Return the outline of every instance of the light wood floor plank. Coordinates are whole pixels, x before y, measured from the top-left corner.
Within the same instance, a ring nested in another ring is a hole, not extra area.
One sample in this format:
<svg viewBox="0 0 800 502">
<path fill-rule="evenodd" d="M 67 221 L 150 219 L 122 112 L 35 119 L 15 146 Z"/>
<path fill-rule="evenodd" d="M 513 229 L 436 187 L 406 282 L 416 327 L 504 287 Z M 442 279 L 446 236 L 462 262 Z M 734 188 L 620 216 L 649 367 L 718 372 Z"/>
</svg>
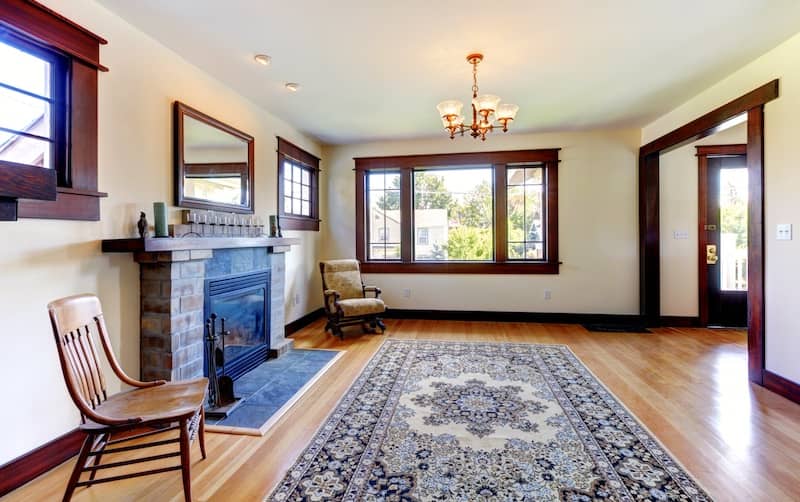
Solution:
<svg viewBox="0 0 800 502">
<path fill-rule="evenodd" d="M 616 333 L 590 333 L 577 325 L 407 320 L 389 320 L 387 336 L 400 338 L 537 343 L 560 343 L 568 345 L 596 376 L 631 410 L 718 501 L 800 501 L 800 406 L 747 382 L 746 335 L 743 331 L 665 328 L 650 334 Z M 383 341 L 382 335 L 362 335 L 355 331 L 344 342 L 322 332 L 321 320 L 294 335 L 297 348 L 328 348 L 348 351 L 263 438 L 207 433 L 208 459 L 202 462 L 196 445 L 193 451 L 193 490 L 196 500 L 225 501 L 260 501 L 281 478 Z M 182 500 L 180 476 L 176 472 L 79 489 L 73 501 Z M 55 500 L 60 498 L 74 459 L 6 496 L 6 501 Z"/>
</svg>

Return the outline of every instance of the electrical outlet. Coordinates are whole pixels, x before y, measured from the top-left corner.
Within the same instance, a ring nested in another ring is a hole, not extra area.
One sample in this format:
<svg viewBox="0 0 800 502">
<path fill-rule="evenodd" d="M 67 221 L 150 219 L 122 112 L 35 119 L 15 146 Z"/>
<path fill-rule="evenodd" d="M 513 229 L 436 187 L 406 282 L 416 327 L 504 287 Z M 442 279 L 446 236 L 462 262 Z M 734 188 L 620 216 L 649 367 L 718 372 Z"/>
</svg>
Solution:
<svg viewBox="0 0 800 502">
<path fill-rule="evenodd" d="M 297 292 L 294 296 L 294 305 L 299 305 L 301 300 L 301 295 L 298 293 Z"/>
<path fill-rule="evenodd" d="M 777 233 L 776 240 L 792 240 L 792 224 L 777 224 Z"/>
<path fill-rule="evenodd" d="M 402 292 L 402 296 L 405 298 L 410 298 L 411 296 L 411 289 L 403 289 Z"/>
<path fill-rule="evenodd" d="M 544 298 L 545 300 L 549 300 L 552 298 L 552 294 L 551 290 L 544 290 Z"/>
</svg>

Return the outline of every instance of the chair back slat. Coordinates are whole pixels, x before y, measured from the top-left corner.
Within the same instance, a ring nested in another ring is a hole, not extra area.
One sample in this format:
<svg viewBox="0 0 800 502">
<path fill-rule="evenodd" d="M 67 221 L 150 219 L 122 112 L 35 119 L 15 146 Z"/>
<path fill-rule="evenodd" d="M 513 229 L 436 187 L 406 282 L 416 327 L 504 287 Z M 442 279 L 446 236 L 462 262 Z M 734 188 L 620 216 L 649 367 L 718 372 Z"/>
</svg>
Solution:
<svg viewBox="0 0 800 502">
<path fill-rule="evenodd" d="M 90 328 L 86 326 L 82 329 L 78 329 L 77 334 L 78 348 L 85 365 L 85 372 L 83 377 L 87 382 L 87 386 L 89 393 L 88 397 L 94 409 L 103 401 L 102 396 L 104 392 L 103 384 L 100 377 L 102 372 L 100 364 L 95 355 Z"/>
</svg>

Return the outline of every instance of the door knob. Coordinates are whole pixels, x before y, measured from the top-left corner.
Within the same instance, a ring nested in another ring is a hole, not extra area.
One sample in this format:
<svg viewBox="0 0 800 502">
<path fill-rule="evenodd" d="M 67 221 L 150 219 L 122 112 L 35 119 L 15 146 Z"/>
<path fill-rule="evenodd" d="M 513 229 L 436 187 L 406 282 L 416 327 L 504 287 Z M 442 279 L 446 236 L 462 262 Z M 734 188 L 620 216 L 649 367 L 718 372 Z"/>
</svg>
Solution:
<svg viewBox="0 0 800 502">
<path fill-rule="evenodd" d="M 719 258 L 717 252 L 717 246 L 714 244 L 710 244 L 706 246 L 706 261 L 708 265 L 714 265 L 718 262 Z"/>
</svg>

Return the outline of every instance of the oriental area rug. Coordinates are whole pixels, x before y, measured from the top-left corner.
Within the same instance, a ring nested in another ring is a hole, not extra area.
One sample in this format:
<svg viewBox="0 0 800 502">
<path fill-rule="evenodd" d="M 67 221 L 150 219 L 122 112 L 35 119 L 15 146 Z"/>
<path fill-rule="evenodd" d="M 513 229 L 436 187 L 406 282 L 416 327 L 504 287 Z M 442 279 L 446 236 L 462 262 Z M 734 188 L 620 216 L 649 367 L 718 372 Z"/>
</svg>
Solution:
<svg viewBox="0 0 800 502">
<path fill-rule="evenodd" d="M 707 501 L 712 500 L 621 403 L 605 388 L 565 345 L 554 345 L 398 340 L 388 339 L 378 351 L 268 499 L 272 501 L 365 500 L 446 500 L 469 501 L 497 500 L 558 501 Z"/>
</svg>

